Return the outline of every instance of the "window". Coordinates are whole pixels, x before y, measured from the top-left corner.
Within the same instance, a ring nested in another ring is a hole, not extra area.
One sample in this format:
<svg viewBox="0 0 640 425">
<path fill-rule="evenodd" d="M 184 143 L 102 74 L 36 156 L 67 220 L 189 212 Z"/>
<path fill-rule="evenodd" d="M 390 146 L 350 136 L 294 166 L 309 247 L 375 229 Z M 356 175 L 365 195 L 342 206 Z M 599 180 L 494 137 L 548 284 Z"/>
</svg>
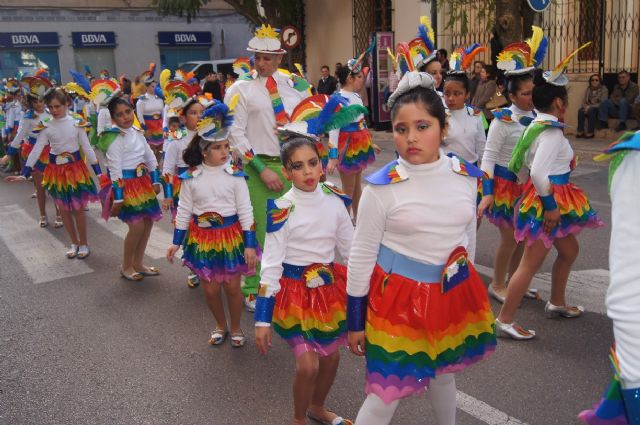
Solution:
<svg viewBox="0 0 640 425">
<path fill-rule="evenodd" d="M 32 50 L 10 49 L 10 50 L 0 50 L 0 78 L 6 78 L 15 77 L 18 72 L 26 73 L 32 73 L 41 68 L 47 69 L 51 77 L 60 82 L 60 69 L 57 50 L 51 49 L 36 49 Z"/>
<path fill-rule="evenodd" d="M 209 49 L 208 47 L 197 48 L 195 47 L 182 47 L 164 47 L 160 48 L 160 60 L 162 69 L 168 68 L 166 69 L 174 70 L 178 68 L 179 64 L 190 61 L 206 61 L 210 60 Z"/>
<path fill-rule="evenodd" d="M 98 76 L 100 71 L 104 69 L 108 70 L 111 75 L 116 75 L 116 70 L 113 49 L 107 48 L 79 48 L 74 50 L 74 57 L 77 70 L 84 72 L 85 66 L 88 66 L 94 76 Z"/>
</svg>

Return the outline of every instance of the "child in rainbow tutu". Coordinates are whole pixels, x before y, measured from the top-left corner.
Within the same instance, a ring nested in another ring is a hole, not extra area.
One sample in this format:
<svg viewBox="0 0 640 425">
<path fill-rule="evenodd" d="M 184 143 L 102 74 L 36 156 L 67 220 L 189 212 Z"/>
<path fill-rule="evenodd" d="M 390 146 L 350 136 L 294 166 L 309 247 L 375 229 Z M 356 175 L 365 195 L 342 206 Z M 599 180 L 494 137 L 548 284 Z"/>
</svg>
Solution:
<svg viewBox="0 0 640 425">
<path fill-rule="evenodd" d="M 259 291 L 255 310 L 256 330 L 256 342 L 261 353 L 266 354 L 272 335 L 271 327 L 288 342 L 294 353 L 296 365 L 293 387 L 294 405 L 293 424 L 306 424 L 306 416 L 322 424 L 337 425 L 352 423 L 325 409 L 324 404 L 339 365 L 339 347 L 346 344 L 346 316 L 345 267 L 334 262 L 336 247 L 344 260 L 348 258 L 353 232 L 353 226 L 347 209 L 351 199 L 327 183 L 319 183 L 323 173 L 321 161 L 316 145 L 313 141 L 301 137 L 289 140 L 282 146 L 281 153 L 284 174 L 293 186 L 282 198 L 268 201 L 267 228 Z"/>
<path fill-rule="evenodd" d="M 247 340 L 240 326 L 240 322 L 243 305 L 243 297 L 240 286 L 240 276 L 255 273 L 257 242 L 255 234 L 253 213 L 244 173 L 232 164 L 227 130 L 232 121 L 232 116 L 224 103 L 214 101 L 205 109 L 197 126 L 197 134 L 192 139 L 183 154 L 184 162 L 191 168 L 180 176 L 182 182 L 175 224 L 173 243 L 167 250 L 167 258 L 170 263 L 178 249 L 183 246 L 182 262 L 198 276 L 203 287 L 206 301 L 217 322 L 216 328 L 212 331 L 209 341 L 211 345 L 223 344 L 230 330 L 232 347 L 243 347 Z M 230 326 L 227 322 L 221 296 L 221 287 L 227 296 L 230 319 Z"/>
<path fill-rule="evenodd" d="M 393 136 L 399 158 L 368 177 L 369 185 L 364 190 L 348 267 L 347 291 L 348 295 L 347 319 L 349 347 L 354 354 L 366 357 L 366 399 L 357 416 L 356 425 L 389 424 L 401 399 L 427 390 L 438 425 L 455 425 L 456 391 L 454 373 L 491 355 L 496 345 L 493 317 L 485 287 L 467 254 L 467 229 L 476 223 L 477 178 L 483 174 L 471 164 L 458 158 L 445 155 L 442 146 L 446 130 L 445 110 L 430 74 L 412 71 L 406 74 L 388 101 L 393 125 Z"/>
<path fill-rule="evenodd" d="M 111 217 L 116 216 L 128 225 L 129 229 L 124 241 L 123 261 L 120 272 L 124 279 L 138 281 L 147 276 L 156 276 L 160 271 L 155 267 L 150 267 L 143 264 L 144 255 L 154 222 L 163 218 L 156 195 L 161 190 L 157 161 L 141 130 L 133 126 L 134 120 L 133 108 L 127 100 L 121 97 L 115 97 L 108 103 L 108 109 L 118 134 L 107 147 L 106 156 L 113 189 L 113 204 L 111 208 Z"/>
</svg>

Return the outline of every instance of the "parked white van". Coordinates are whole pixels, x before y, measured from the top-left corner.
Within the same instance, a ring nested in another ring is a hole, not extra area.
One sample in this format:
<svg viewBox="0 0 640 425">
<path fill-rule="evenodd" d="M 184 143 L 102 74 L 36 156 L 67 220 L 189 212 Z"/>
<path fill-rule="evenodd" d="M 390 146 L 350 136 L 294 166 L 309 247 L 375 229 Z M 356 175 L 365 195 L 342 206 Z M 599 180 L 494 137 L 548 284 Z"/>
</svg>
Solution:
<svg viewBox="0 0 640 425">
<path fill-rule="evenodd" d="M 223 60 L 205 61 L 192 61 L 181 63 L 178 68 L 186 72 L 193 72 L 196 78 L 200 81 L 207 75 L 212 72 L 223 72 L 225 75 L 233 72 L 233 67 L 232 65 L 235 59 L 221 59 Z"/>
</svg>

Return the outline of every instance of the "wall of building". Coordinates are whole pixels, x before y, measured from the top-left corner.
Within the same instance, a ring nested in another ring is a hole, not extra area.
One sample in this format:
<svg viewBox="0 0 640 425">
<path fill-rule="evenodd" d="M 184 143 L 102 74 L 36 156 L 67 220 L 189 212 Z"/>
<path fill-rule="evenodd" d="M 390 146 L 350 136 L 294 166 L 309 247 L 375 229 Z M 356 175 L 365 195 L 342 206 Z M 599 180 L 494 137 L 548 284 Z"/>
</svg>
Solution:
<svg viewBox="0 0 640 425">
<path fill-rule="evenodd" d="M 393 29 L 395 33 L 395 37 L 396 43 L 401 42 L 407 42 L 416 37 L 420 16 L 426 16 L 430 19 L 431 9 L 431 5 L 429 1 L 419 0 L 393 0 L 393 7 L 394 11 L 393 18 Z"/>
<path fill-rule="evenodd" d="M 353 47 L 353 31 L 352 2 L 343 0 L 305 1 L 305 18 L 306 26 L 305 30 L 306 42 L 307 77 L 312 84 L 316 84 L 320 77 L 320 69 L 322 65 L 328 65 L 333 73 L 336 62 L 344 63 L 354 56 Z"/>
<path fill-rule="evenodd" d="M 114 50 L 115 70 L 109 70 L 117 75 L 135 76 L 148 67 L 150 61 L 160 65 L 160 49 L 158 43 L 158 31 L 208 31 L 212 33 L 212 45 L 209 49 L 210 60 L 247 56 L 246 46 L 253 32 L 245 19 L 231 10 L 203 10 L 198 18 L 188 24 L 184 18 L 170 17 L 162 17 L 152 10 L 106 10 L 98 12 L 85 11 L 76 9 L 4 9 L 0 10 L 0 32 L 58 32 L 60 44 L 58 55 L 63 83 L 70 80 L 68 70 L 76 68 L 71 36 L 71 32 L 94 31 L 115 31 L 117 45 Z M 221 35 L 224 31 L 224 46 Z M 92 70 L 95 74 L 100 70 Z"/>
</svg>

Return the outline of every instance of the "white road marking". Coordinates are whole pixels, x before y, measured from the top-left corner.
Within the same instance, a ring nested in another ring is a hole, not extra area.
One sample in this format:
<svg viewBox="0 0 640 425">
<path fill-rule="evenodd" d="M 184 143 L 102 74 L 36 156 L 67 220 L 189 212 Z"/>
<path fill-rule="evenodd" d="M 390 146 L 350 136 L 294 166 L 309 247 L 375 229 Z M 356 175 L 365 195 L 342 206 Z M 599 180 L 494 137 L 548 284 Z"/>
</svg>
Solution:
<svg viewBox="0 0 640 425">
<path fill-rule="evenodd" d="M 580 305 L 584 306 L 586 311 L 602 314 L 606 314 L 605 298 L 609 283 L 609 271 L 604 269 L 593 269 L 587 270 L 572 271 L 569 277 L 566 292 L 567 298 L 567 302 L 574 305 Z M 548 300 L 550 296 L 551 286 L 551 273 L 539 273 L 535 275 L 530 287 L 539 289 L 542 300 Z M 477 264 L 475 267 L 479 273 L 489 276 L 493 276 L 493 269 L 482 265 Z"/>
<path fill-rule="evenodd" d="M 36 220 L 29 215 L 24 209 L 16 205 L 0 206 L 0 222 L 7 224 L 0 233 L 0 237 L 7 246 L 9 250 L 16 258 L 34 283 L 38 284 L 90 273 L 94 271 L 85 261 L 75 259 L 69 260 L 64 255 L 67 250 L 67 246 L 52 234 L 51 231 L 62 232 L 65 240 L 67 236 L 64 229 L 49 230 L 38 227 Z"/>
<path fill-rule="evenodd" d="M 527 424 L 477 399 L 462 392 L 458 391 L 456 396 L 457 408 L 478 419 L 489 425 L 527 425 Z"/>
<path fill-rule="evenodd" d="M 157 225 L 154 224 L 145 254 L 153 259 L 160 259 L 165 257 L 166 251 L 171 243 L 173 236 L 168 232 L 164 230 Z M 93 203 L 89 205 L 89 216 L 93 218 L 96 223 L 115 235 L 124 240 L 128 231 L 128 226 L 117 218 L 111 218 L 106 222 L 101 216 L 101 205 L 98 203 Z"/>
</svg>

